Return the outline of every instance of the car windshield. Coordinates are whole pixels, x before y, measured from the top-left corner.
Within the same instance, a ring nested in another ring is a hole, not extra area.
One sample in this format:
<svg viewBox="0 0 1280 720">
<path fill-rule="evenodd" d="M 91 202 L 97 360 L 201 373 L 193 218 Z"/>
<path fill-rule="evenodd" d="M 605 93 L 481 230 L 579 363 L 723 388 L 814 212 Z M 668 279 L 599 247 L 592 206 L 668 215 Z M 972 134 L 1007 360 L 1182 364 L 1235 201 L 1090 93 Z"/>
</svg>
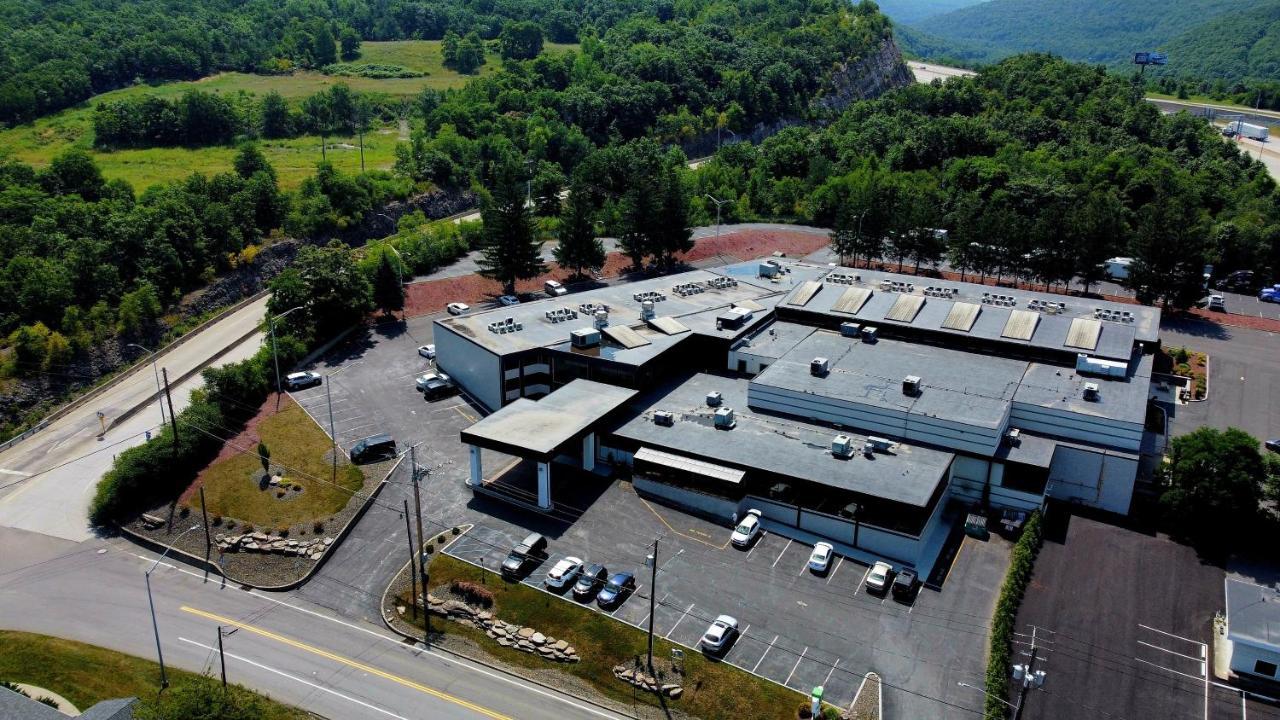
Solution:
<svg viewBox="0 0 1280 720">
<path fill-rule="evenodd" d="M 745 534 L 749 534 L 751 531 L 754 524 L 749 521 L 744 521 L 739 524 L 736 530 L 738 533 Z"/>
<path fill-rule="evenodd" d="M 621 583 L 616 580 L 610 580 L 607 585 L 605 589 L 610 592 L 616 593 L 621 590 Z"/>
</svg>

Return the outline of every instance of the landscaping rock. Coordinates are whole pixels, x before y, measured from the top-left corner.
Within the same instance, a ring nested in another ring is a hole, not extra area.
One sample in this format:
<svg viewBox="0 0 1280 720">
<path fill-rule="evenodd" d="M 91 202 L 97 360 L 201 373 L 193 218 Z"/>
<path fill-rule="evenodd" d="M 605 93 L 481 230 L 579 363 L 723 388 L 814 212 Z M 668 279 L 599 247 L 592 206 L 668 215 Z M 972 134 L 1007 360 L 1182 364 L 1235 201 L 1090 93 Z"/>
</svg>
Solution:
<svg viewBox="0 0 1280 720">
<path fill-rule="evenodd" d="M 552 647 L 556 650 L 564 653 L 569 646 L 567 642 L 563 640 L 557 640 Z"/>
<path fill-rule="evenodd" d="M 541 646 L 545 644 L 547 640 L 545 635 L 539 632 L 535 632 L 527 639 L 533 644 L 537 646 Z"/>
<path fill-rule="evenodd" d="M 523 640 L 527 640 L 532 637 L 535 633 L 534 628 L 524 627 L 517 631 L 517 636 Z"/>
<path fill-rule="evenodd" d="M 333 544 L 334 540 L 333 538 L 329 538 L 327 537 L 323 539 L 323 544 L 326 546 L 330 546 Z"/>
<path fill-rule="evenodd" d="M 509 647 L 512 645 L 512 641 L 505 637 L 499 637 L 496 642 L 501 646 L 505 647 Z"/>
<path fill-rule="evenodd" d="M 683 688 L 678 686 L 674 686 L 669 692 L 666 692 L 667 696 L 673 699 L 678 699 L 682 696 L 683 692 Z"/>
<path fill-rule="evenodd" d="M 318 552 L 310 555 L 310 559 L 313 560 L 319 560 L 323 555 L 323 553 Z"/>
</svg>

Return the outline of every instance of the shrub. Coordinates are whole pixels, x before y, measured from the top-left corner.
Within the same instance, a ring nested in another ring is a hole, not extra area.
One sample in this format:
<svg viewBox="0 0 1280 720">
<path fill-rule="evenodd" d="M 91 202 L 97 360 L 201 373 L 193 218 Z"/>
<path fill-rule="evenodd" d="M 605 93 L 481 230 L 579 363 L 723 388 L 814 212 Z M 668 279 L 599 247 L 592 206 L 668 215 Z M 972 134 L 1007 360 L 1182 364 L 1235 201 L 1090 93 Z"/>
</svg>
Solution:
<svg viewBox="0 0 1280 720">
<path fill-rule="evenodd" d="M 288 527 L 283 527 L 278 529 L 276 533 L 280 538 L 288 537 L 290 531 Z"/>
<path fill-rule="evenodd" d="M 313 530 L 315 534 L 321 534 L 324 532 L 325 528 L 324 524 L 320 521 L 316 521 L 313 526 Z"/>
<path fill-rule="evenodd" d="M 214 527 L 220 527 L 223 522 L 222 516 L 218 515 L 214 515 L 212 519 L 212 523 Z"/>
<path fill-rule="evenodd" d="M 450 585 L 450 590 L 461 597 L 470 604 L 477 605 L 484 608 L 492 608 L 494 596 L 491 590 L 476 582 L 455 580 Z"/>
<path fill-rule="evenodd" d="M 1015 544 L 1011 554 L 1011 563 L 999 595 L 993 617 L 988 664 L 985 681 L 987 696 L 985 708 L 985 719 L 994 720 L 1006 717 L 1007 706 L 1002 701 L 1006 696 L 1012 671 L 1012 644 L 1017 613 L 1032 573 L 1035 559 L 1042 542 L 1041 513 L 1035 510 L 1025 525 L 1022 535 Z"/>
</svg>

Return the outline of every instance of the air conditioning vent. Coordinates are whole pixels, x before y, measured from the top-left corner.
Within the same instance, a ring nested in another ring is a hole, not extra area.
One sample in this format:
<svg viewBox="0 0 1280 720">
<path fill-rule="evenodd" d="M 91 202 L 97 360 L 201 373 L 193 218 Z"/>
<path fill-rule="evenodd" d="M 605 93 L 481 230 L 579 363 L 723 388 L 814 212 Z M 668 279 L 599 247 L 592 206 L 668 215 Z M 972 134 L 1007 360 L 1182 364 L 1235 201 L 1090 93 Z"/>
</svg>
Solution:
<svg viewBox="0 0 1280 720">
<path fill-rule="evenodd" d="M 572 347 L 579 348 L 587 348 L 594 347 L 600 344 L 601 338 L 600 330 L 592 329 L 579 329 L 571 332 L 571 341 Z"/>
<path fill-rule="evenodd" d="M 832 441 L 831 450 L 832 455 L 837 457 L 846 458 L 850 457 L 854 451 L 853 441 L 849 436 L 841 434 L 834 437 Z"/>
<path fill-rule="evenodd" d="M 659 410 L 654 412 L 653 418 L 655 425 L 669 427 L 674 425 L 674 416 L 672 412 Z"/>
<path fill-rule="evenodd" d="M 861 325 L 853 322 L 843 322 L 840 326 L 841 335 L 845 337 L 858 337 L 861 333 Z"/>
<path fill-rule="evenodd" d="M 596 329 L 602 329 L 608 325 L 608 318 L 609 314 L 607 310 L 601 309 L 597 309 L 594 313 L 594 325 Z"/>
<path fill-rule="evenodd" d="M 722 401 L 722 393 L 719 391 L 710 391 L 706 397 L 706 404 L 711 407 L 717 407 L 721 405 Z"/>
<path fill-rule="evenodd" d="M 829 359 L 824 357 L 817 357 L 812 360 L 810 366 L 810 374 L 816 377 L 825 377 L 829 372 L 830 368 Z"/>
<path fill-rule="evenodd" d="M 862 329 L 862 340 L 866 343 L 875 343 L 878 339 L 878 330 L 874 327 L 864 326 Z"/>
<path fill-rule="evenodd" d="M 910 397 L 914 397 L 919 395 L 921 391 L 921 378 L 917 376 L 907 376 L 903 380 L 902 387 L 903 394 Z"/>
<path fill-rule="evenodd" d="M 720 429 L 729 430 L 736 426 L 736 422 L 734 412 L 732 408 L 722 407 L 715 411 L 714 418 L 714 424 L 716 429 Z"/>
<path fill-rule="evenodd" d="M 1011 428 L 1005 433 L 1004 438 L 1006 444 L 1010 446 L 1017 446 L 1020 442 L 1020 429 L 1016 428 Z"/>
<path fill-rule="evenodd" d="M 891 440 L 882 437 L 872 436 L 867 437 L 867 445 L 869 446 L 876 452 L 886 453 L 892 448 L 894 444 Z"/>
<path fill-rule="evenodd" d="M 1096 401 L 1100 399 L 1100 389 L 1098 383 L 1085 383 L 1083 393 L 1083 398 L 1087 401 Z"/>
<path fill-rule="evenodd" d="M 641 315 L 642 319 L 647 320 L 652 319 L 655 313 L 654 308 L 654 302 L 651 300 L 644 300 L 641 304 Z"/>
</svg>

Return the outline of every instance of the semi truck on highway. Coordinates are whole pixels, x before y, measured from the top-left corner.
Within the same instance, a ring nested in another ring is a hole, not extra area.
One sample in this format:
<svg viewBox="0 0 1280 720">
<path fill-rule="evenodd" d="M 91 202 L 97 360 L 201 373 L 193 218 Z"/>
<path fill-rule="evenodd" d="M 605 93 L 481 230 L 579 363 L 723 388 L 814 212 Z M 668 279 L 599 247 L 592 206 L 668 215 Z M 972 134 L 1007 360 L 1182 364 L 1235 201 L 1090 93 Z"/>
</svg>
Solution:
<svg viewBox="0 0 1280 720">
<path fill-rule="evenodd" d="M 1238 135 L 1252 139 L 1262 141 L 1266 141 L 1270 132 L 1266 126 L 1257 125 L 1246 123 L 1240 120 L 1230 122 L 1226 125 L 1223 131 L 1223 136 L 1232 137 Z"/>
</svg>

